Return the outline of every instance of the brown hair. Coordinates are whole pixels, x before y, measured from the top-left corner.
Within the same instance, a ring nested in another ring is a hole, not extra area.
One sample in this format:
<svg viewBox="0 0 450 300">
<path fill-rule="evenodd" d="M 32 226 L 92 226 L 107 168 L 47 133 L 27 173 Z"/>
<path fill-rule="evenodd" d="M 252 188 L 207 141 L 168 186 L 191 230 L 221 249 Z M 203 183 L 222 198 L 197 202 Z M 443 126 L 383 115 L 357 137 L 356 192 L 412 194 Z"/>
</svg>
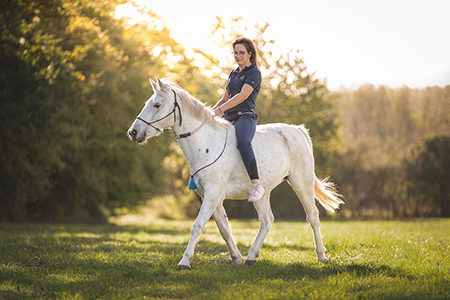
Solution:
<svg viewBox="0 0 450 300">
<path fill-rule="evenodd" d="M 235 45 L 240 44 L 244 45 L 245 49 L 246 47 L 247 52 L 251 53 L 250 60 L 251 63 L 258 67 L 257 62 L 257 53 L 256 48 L 253 43 L 250 39 L 244 37 L 240 37 L 240 38 L 235 39 L 232 45 L 234 50 Z"/>
</svg>

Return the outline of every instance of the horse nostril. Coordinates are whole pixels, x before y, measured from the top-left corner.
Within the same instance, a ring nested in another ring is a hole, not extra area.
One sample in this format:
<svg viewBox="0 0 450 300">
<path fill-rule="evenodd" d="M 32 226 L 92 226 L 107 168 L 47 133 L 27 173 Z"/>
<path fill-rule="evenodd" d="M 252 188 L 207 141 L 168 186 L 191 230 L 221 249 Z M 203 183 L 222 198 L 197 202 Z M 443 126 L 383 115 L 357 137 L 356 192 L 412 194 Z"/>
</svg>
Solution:
<svg viewBox="0 0 450 300">
<path fill-rule="evenodd" d="M 137 132 L 134 128 L 130 133 L 131 136 L 134 137 L 137 135 Z"/>
</svg>

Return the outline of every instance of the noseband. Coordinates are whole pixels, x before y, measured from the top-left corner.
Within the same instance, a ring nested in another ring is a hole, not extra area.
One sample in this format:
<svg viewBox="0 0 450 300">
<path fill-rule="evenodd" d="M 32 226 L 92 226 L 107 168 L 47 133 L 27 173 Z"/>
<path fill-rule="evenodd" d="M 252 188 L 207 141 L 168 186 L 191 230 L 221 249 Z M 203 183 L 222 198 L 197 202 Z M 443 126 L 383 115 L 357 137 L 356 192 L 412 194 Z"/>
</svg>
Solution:
<svg viewBox="0 0 450 300">
<path fill-rule="evenodd" d="M 172 111 L 170 113 L 163 117 L 157 120 L 150 122 L 147 121 L 139 117 L 137 117 L 137 119 L 143 122 L 159 132 L 163 132 L 160 129 L 154 126 L 153 125 L 153 124 L 166 118 L 172 114 L 173 112 L 174 116 L 174 124 L 176 121 L 176 116 L 175 112 L 178 107 L 179 116 L 180 118 L 179 123 L 180 127 L 182 123 L 182 118 L 181 111 L 180 107 L 177 101 L 177 95 L 173 89 L 172 88 L 172 92 L 174 93 L 174 107 Z"/>
</svg>

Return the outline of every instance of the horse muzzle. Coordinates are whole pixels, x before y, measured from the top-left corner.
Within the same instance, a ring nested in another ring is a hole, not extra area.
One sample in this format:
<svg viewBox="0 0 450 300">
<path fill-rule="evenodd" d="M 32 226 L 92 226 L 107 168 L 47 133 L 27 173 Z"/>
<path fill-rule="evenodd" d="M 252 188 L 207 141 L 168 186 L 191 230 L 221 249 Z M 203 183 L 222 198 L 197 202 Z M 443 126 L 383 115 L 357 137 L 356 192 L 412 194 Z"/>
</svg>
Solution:
<svg viewBox="0 0 450 300">
<path fill-rule="evenodd" d="M 146 131 L 143 131 L 140 135 L 138 131 L 139 130 L 133 129 L 135 128 L 130 128 L 128 131 L 128 135 L 131 140 L 136 142 L 140 144 L 145 143 L 148 137 Z"/>
</svg>

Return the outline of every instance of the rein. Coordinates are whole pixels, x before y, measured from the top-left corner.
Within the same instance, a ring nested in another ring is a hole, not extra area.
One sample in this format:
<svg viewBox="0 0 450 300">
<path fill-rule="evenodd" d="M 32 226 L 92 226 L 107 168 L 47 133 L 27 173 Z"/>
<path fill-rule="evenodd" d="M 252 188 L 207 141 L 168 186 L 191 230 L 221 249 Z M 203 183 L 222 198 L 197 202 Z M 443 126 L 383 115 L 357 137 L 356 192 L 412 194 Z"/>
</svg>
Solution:
<svg viewBox="0 0 450 300">
<path fill-rule="evenodd" d="M 176 92 L 172 88 L 172 92 L 174 93 L 174 107 L 172 111 L 165 116 L 161 118 L 151 122 L 145 120 L 140 117 L 137 117 L 137 120 L 139 120 L 150 126 L 158 132 L 162 132 L 162 130 L 152 125 L 168 117 L 172 114 L 174 114 L 174 124 L 176 121 L 176 116 L 175 112 L 178 107 L 179 114 L 180 118 L 179 123 L 180 127 L 182 124 L 182 120 L 181 109 L 179 105 L 177 100 L 177 96 Z M 207 165 L 199 169 L 190 176 L 189 189 L 193 189 L 193 190 L 197 188 L 192 178 L 199 172 L 209 167 L 218 161 L 224 152 L 227 144 L 228 136 L 228 129 L 226 132 L 226 137 L 223 149 L 219 155 L 214 161 Z M 190 132 L 185 133 L 178 135 L 174 133 L 176 139 L 182 138 L 186 138 L 190 136 L 196 132 L 201 128 L 202 128 L 206 121 L 194 130 Z"/>
<path fill-rule="evenodd" d="M 172 91 L 174 94 L 174 107 L 172 111 L 170 113 L 163 117 L 157 120 L 150 122 L 147 121 L 139 117 L 137 117 L 137 119 L 143 122 L 159 132 L 163 132 L 158 128 L 154 126 L 153 125 L 153 124 L 166 118 L 172 114 L 173 112 L 174 116 L 174 124 L 176 121 L 176 116 L 175 112 L 177 108 L 179 113 L 180 119 L 179 123 L 180 127 L 182 124 L 182 120 L 181 109 L 179 105 L 177 100 L 177 96 L 176 92 L 172 89 Z M 176 139 L 185 138 L 189 137 L 190 136 L 199 130 L 206 122 L 205 120 L 199 127 L 192 131 L 178 135 L 176 133 L 172 131 L 174 134 Z M 171 131 L 170 128 L 169 131 Z"/>
<path fill-rule="evenodd" d="M 186 138 L 192 135 L 200 129 L 206 122 L 205 120 L 201 125 L 194 130 L 190 132 L 185 133 L 178 135 L 174 132 L 171 130 L 169 130 L 173 132 L 176 139 L 185 138 Z"/>
<path fill-rule="evenodd" d="M 209 164 L 199 169 L 190 176 L 189 189 L 194 190 L 197 188 L 193 180 L 193 177 L 199 172 L 209 167 L 218 161 L 224 152 L 227 144 L 228 134 L 228 129 L 226 132 L 226 137 L 224 145 L 222 150 L 218 157 L 212 162 Z"/>
</svg>

